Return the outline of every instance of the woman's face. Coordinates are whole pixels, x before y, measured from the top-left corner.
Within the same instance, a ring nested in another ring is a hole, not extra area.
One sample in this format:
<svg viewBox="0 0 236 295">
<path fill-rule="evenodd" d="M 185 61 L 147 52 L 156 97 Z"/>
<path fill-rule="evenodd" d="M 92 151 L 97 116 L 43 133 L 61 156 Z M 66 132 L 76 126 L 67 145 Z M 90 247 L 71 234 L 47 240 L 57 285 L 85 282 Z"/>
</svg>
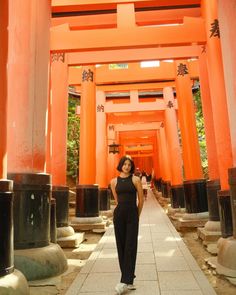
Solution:
<svg viewBox="0 0 236 295">
<path fill-rule="evenodd" d="M 122 172 L 127 173 L 129 173 L 131 169 L 131 163 L 128 159 L 126 160 L 125 161 L 122 167 Z"/>
</svg>

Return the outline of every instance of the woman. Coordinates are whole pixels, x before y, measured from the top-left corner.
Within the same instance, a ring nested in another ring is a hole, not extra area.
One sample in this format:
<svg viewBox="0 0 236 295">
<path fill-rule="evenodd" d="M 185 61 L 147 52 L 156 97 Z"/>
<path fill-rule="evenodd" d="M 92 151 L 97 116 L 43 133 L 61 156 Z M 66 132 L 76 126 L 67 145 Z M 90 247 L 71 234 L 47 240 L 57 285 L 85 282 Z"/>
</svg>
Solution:
<svg viewBox="0 0 236 295">
<path fill-rule="evenodd" d="M 116 242 L 121 273 L 121 279 L 115 288 L 116 292 L 120 294 L 124 293 L 127 289 L 131 290 L 135 289 L 133 284 L 136 260 L 139 219 L 143 205 L 143 194 L 142 185 L 139 177 L 133 175 L 135 168 L 134 163 L 130 157 L 125 156 L 120 159 L 117 169 L 120 173 L 118 177 L 111 180 L 111 187 L 114 198 L 117 205 L 114 211 L 114 219 L 113 217 Z M 138 206 L 137 203 L 137 195 L 138 197 Z"/>
</svg>

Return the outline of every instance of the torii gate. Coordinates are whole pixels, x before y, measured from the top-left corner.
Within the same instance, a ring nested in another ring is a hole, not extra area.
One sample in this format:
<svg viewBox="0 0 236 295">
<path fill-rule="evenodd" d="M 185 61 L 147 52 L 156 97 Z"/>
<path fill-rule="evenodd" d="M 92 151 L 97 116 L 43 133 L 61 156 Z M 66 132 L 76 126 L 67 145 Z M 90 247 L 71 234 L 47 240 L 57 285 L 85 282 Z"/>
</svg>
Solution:
<svg viewBox="0 0 236 295">
<path fill-rule="evenodd" d="M 180 35 L 184 37 L 185 43 L 195 43 L 202 44 L 206 42 L 204 35 L 205 30 L 204 25 L 199 18 L 186 18 L 182 26 L 176 27 L 168 28 L 168 34 L 164 34 L 165 28 L 145 28 L 135 27 L 134 10 L 134 4 L 117 4 L 117 29 L 84 30 L 78 32 L 74 31 L 68 32 L 52 32 L 52 50 L 62 50 L 66 52 L 76 50 L 76 39 L 81 41 L 78 49 L 80 51 L 110 49 L 115 50 L 117 45 L 117 41 L 111 42 L 111 40 L 118 40 L 120 34 L 124 34 L 129 38 L 123 38 L 123 41 L 119 42 L 119 48 L 128 48 L 126 46 L 138 48 L 146 46 L 150 47 L 154 45 L 153 40 L 158 40 L 157 45 L 167 45 L 176 44 L 181 45 L 181 39 Z M 66 38 L 68 46 L 66 47 L 61 44 L 55 45 L 57 39 L 59 35 Z M 61 2 L 58 6 L 55 4 L 55 13 L 63 7 L 63 11 L 66 11 L 65 3 Z M 93 6 L 97 8 L 101 7 L 102 3 L 99 1 L 92 1 L 90 8 L 93 9 Z M 186 36 L 187 27 L 191 27 L 191 36 Z M 82 5 L 77 7 L 84 9 L 89 7 L 83 2 Z M 226 180 L 226 174 L 228 173 L 223 172 L 224 168 L 222 168 L 222 177 Z M 141 36 L 140 40 L 133 40 L 136 35 Z M 145 35 L 146 30 L 148 30 L 150 38 Z M 153 34 L 161 38 L 152 38 Z M 93 40 L 94 42 L 89 44 L 87 40 Z M 125 21 L 121 16 L 125 14 Z M 228 187 L 224 179 L 224 186 Z M 171 36 L 168 40 L 164 37 Z M 199 0 L 194 3 L 200 4 Z M 107 7 L 104 3 L 102 7 Z M 78 25 L 83 27 L 83 23 Z M 101 27 L 108 26 L 103 24 Z M 111 23 L 109 27 L 113 27 Z M 110 38 L 110 34 L 112 34 L 112 38 Z M 197 40 L 192 40 L 197 37 Z M 229 142 L 228 139 L 224 142 Z M 139 0 L 134 2 L 140 2 Z M 86 33 L 86 39 L 84 37 Z M 69 7 L 70 3 L 68 3 Z"/>
<path fill-rule="evenodd" d="M 217 160 L 222 191 L 228 189 L 227 178 L 227 169 L 236 164 L 236 129 L 234 114 L 236 106 L 235 97 L 236 89 L 231 77 L 235 76 L 235 37 L 230 29 L 235 27 L 235 13 L 233 1 L 218 1 L 219 7 L 215 0 L 184 0 L 180 3 L 186 7 L 181 10 L 174 9 L 174 17 L 170 13 L 158 11 L 151 12 L 153 5 L 164 10 L 167 4 L 171 7 L 180 5 L 178 0 L 161 1 L 135 0 L 131 3 L 125 0 L 116 1 L 92 0 L 88 1 L 62 0 L 53 0 L 53 17 L 61 13 L 90 10 L 110 10 L 103 23 L 98 17 L 95 25 L 97 29 L 93 31 L 94 25 L 88 22 L 88 17 L 78 24 L 77 19 L 72 20 L 70 25 L 72 29 L 81 29 L 77 31 L 58 31 L 52 32 L 52 52 L 62 51 L 67 52 L 80 50 L 80 54 L 89 51 L 94 53 L 99 51 L 101 59 L 102 52 L 110 56 L 102 62 L 116 61 L 111 57 L 113 51 L 115 57 L 118 61 L 118 51 L 127 50 L 126 55 L 134 55 L 128 59 L 123 56 L 119 61 L 138 61 L 139 57 L 131 50 L 137 49 L 138 53 L 148 59 L 147 51 L 159 47 L 177 50 L 178 46 L 185 47 L 194 46 L 198 44 L 207 44 L 199 55 L 201 85 L 204 85 L 204 95 L 211 98 L 212 116 L 216 142 Z M 4 113 L 8 102 L 8 109 L 7 116 L 1 116 L 0 174 L 2 178 L 6 178 L 7 172 L 36 173 L 45 171 L 46 151 L 46 123 L 49 52 L 49 33 L 51 6 L 50 1 L 44 0 L 35 2 L 25 1 L 22 9 L 22 1 L 14 0 L 14 12 L 12 8 L 12 1 L 2 1 L 7 5 L 2 6 L 0 38 L 3 44 L 3 54 L 0 61 L 0 72 L 3 77 L 3 87 L 0 87 L 1 95 L 0 106 Z M 157 24 L 156 15 L 162 24 L 177 23 L 181 25 L 169 27 L 154 27 L 142 26 Z M 69 42 L 67 47 L 59 43 L 58 38 L 63 36 Z M 98 58 L 92 59 L 90 55 L 86 65 L 92 65 L 98 62 Z M 1 193 L 7 193 L 10 188 L 4 184 L 1 188 Z M 220 42 L 217 8 L 219 12 L 220 26 L 222 38 Z M 206 69 L 209 73 L 209 88 L 203 79 L 208 77 Z M 83 85 L 84 89 L 94 97 L 94 93 Z M 188 77 L 184 76 L 179 82 L 180 86 Z M 10 4 L 10 22 L 8 18 L 8 4 Z M 7 80 L 11 83 L 6 91 Z M 93 70 L 91 66 L 83 69 Z M 225 82 L 221 75 L 224 71 Z M 143 8 L 150 8 L 149 13 Z M 228 98 L 226 100 L 225 85 Z M 183 21 L 183 16 L 188 16 Z M 94 150 L 89 151 L 94 155 Z M 87 37 L 93 37 L 92 41 Z M 221 54 L 221 42 L 223 45 Z M 8 72 L 5 71 L 8 64 Z M 17 92 L 17 100 L 14 98 Z M 6 166 L 6 155 L 8 159 Z M 208 64 L 206 68 L 206 59 Z"/>
<path fill-rule="evenodd" d="M 128 1 L 112 1 L 108 3 L 101 0 L 80 1 L 79 4 L 72 1 L 54 0 L 53 5 L 53 14 L 79 10 L 110 9 L 113 15 L 113 21 L 108 17 L 105 22 L 95 24 L 102 30 L 91 30 L 89 23 L 85 30 L 78 32 L 58 32 L 52 33 L 53 47 L 59 35 L 65 37 L 68 42 L 69 47 L 57 46 L 51 50 L 68 52 L 77 50 L 83 52 L 88 50 L 93 53 L 105 50 L 139 50 L 161 46 L 162 47 L 183 46 L 197 44 L 206 44 L 206 52 L 198 55 L 201 62 L 201 82 L 205 89 L 203 93 L 207 96 L 211 95 L 213 123 L 214 127 L 221 185 L 222 190 L 228 189 L 227 178 L 227 169 L 236 163 L 236 156 L 234 112 L 236 103 L 234 98 L 236 92 L 235 84 L 230 80 L 235 76 L 235 37 L 227 35 L 228 27 L 235 27 L 235 20 L 232 2 L 219 1 L 219 17 L 222 21 L 220 25 L 223 38 L 222 55 L 217 24 L 218 18 L 216 0 L 204 1 L 184 0 L 180 3 L 196 9 L 181 25 L 174 28 L 147 28 L 136 27 L 135 17 L 139 14 L 138 24 L 156 24 L 155 14 L 144 12 L 144 7 L 172 5 L 179 6 L 177 0 L 161 1 L 134 0 L 133 5 Z M 2 17 L 3 28 L 0 32 L 0 37 L 4 42 L 4 58 L 0 61 L 1 72 L 6 79 L 6 54 L 9 49 L 5 46 L 8 38 L 11 43 L 8 62 L 9 70 L 8 78 L 11 82 L 9 93 L 8 133 L 5 118 L 1 116 L 2 135 L 0 175 L 4 178 L 7 174 L 6 159 L 6 141 L 8 135 L 8 171 L 33 172 L 43 172 L 46 158 L 45 143 L 46 125 L 45 121 L 47 106 L 46 100 L 47 94 L 47 79 L 48 53 L 49 43 L 47 38 L 50 18 L 50 2 L 45 0 L 39 2 L 31 7 L 30 2 L 24 2 L 24 9 L 20 9 L 18 1 L 14 13 L 14 22 L 10 24 L 8 32 L 8 19 Z M 1 87 L 1 108 L 6 109 L 6 87 Z M 36 15 L 39 21 L 34 23 L 33 31 L 30 31 L 28 26 L 23 25 L 26 19 L 33 20 Z M 159 19 L 164 23 L 170 23 L 173 19 L 170 15 L 158 13 Z M 210 90 L 203 77 L 207 78 L 205 63 L 205 54 L 208 64 Z M 19 36 L 23 46 L 12 46 L 12 42 Z M 188 15 L 183 11 L 176 16 L 175 10 L 175 20 L 182 21 L 183 16 Z M 222 75 L 224 70 L 228 100 L 226 100 L 224 82 Z M 7 15 L 6 5 L 2 9 L 3 17 Z M 76 44 L 77 40 L 70 40 L 75 37 L 81 37 L 79 44 Z M 118 40 L 121 35 L 127 37 L 123 40 Z M 95 37 L 91 43 L 87 37 Z M 18 92 L 17 103 L 13 99 Z M 114 22 L 114 13 L 118 21 Z M 91 58 L 87 64 L 93 64 Z M 139 61 L 136 56 L 133 61 Z M 18 66 L 19 73 L 14 65 Z M 222 57 L 224 62 L 224 69 L 222 63 Z M 134 6 L 138 11 L 134 12 Z M 13 24 L 15 30 L 11 29 Z"/>
<path fill-rule="evenodd" d="M 128 97 L 130 94 L 130 100 L 126 101 L 123 99 L 118 103 L 117 99 L 115 100 L 115 104 L 111 101 L 103 102 L 105 112 L 107 115 L 107 124 L 109 124 L 112 117 L 115 118 L 119 117 L 122 122 L 135 122 L 148 120 L 150 122 L 161 121 L 165 120 L 163 116 L 160 117 L 159 113 L 169 107 L 164 103 L 163 99 L 154 100 L 152 102 L 147 99 L 139 103 L 138 90 L 143 89 L 153 89 L 151 90 L 159 89 L 162 91 L 164 87 L 175 87 L 175 76 L 173 63 L 161 62 L 158 68 L 143 69 L 137 64 L 129 64 L 128 69 L 122 70 L 111 70 L 106 66 L 99 67 L 96 72 L 97 86 L 98 91 L 112 92 L 132 89 L 133 90 L 128 92 Z M 72 68 L 69 72 L 69 76 L 68 83 L 71 85 L 77 85 L 82 83 L 79 78 L 81 75 L 81 68 Z M 199 75 L 196 61 L 190 62 L 190 74 L 192 79 L 196 79 Z M 139 79 L 140 80 L 138 84 L 132 84 L 132 81 Z M 154 80 L 163 82 L 152 83 L 149 81 L 154 81 Z M 101 172 L 101 165 L 99 165 L 99 176 Z M 118 80 L 122 85 L 112 83 L 118 83 Z M 109 82 L 109 86 L 105 84 Z M 122 116 L 118 116 L 120 112 Z M 140 115 L 144 113 L 144 117 Z M 99 105 L 97 101 L 97 106 Z M 60 73 L 58 73 L 59 77 Z M 176 172 L 172 174 L 176 174 Z"/>
<path fill-rule="evenodd" d="M 174 36 L 167 41 L 164 34 L 165 28 L 160 27 L 158 28 L 146 28 L 142 31 L 143 28 L 135 27 L 133 15 L 134 15 L 134 6 L 129 4 L 123 5 L 122 4 L 117 6 L 117 29 L 108 30 L 106 29 L 101 29 L 94 32 L 97 35 L 90 39 L 95 41 L 93 43 L 89 50 L 100 50 L 109 49 L 116 50 L 117 40 L 114 45 L 113 42 L 109 42 L 109 45 L 106 45 L 106 40 L 110 39 L 109 34 L 112 33 L 113 37 L 122 33 L 124 33 L 124 27 L 127 36 L 128 33 L 127 28 L 129 29 L 129 38 L 123 38 L 119 43 L 119 48 L 127 48 L 128 45 L 131 49 L 134 45 L 136 49 L 145 45 L 150 47 L 157 44 L 153 43 L 154 38 L 145 37 L 145 29 L 150 30 L 150 36 L 153 34 L 159 35 L 158 44 L 179 45 L 183 42 L 181 35 L 186 37 L 186 29 L 187 31 L 189 26 L 196 34 L 188 35 L 188 37 L 184 39 L 186 45 L 186 39 L 188 44 L 197 43 L 202 44 L 206 41 L 203 26 L 201 19 L 193 18 L 186 18 L 183 25 L 180 27 L 170 27 Z M 93 34 L 92 30 L 73 32 L 69 32 L 65 25 L 63 32 L 63 27 L 59 26 L 59 32 L 55 29 L 52 30 L 52 51 L 60 49 L 65 52 L 73 51 L 76 50 L 76 44 L 71 38 L 75 39 L 79 38 L 80 41 L 78 50 L 88 50 L 88 44 L 83 44 L 83 34 L 85 31 L 89 35 Z M 61 44 L 57 37 L 57 33 L 64 36 L 68 42 L 67 48 Z M 142 36 L 138 41 L 134 40 L 132 42 L 131 34 L 133 37 L 133 33 Z M 122 13 L 124 16 L 124 11 L 126 16 L 130 16 L 124 21 L 122 18 Z M 201 178 L 201 172 L 197 169 L 198 178 Z M 82 175 L 85 174 L 81 164 Z M 194 167 L 200 166 L 200 157 L 198 165 Z M 190 178 L 194 178 L 193 174 Z M 130 24 L 127 25 L 128 20 Z M 103 34 L 99 36 L 100 32 Z M 102 45 L 100 42 L 102 39 Z M 197 35 L 197 40 L 195 39 Z M 93 155 L 92 159 L 94 159 Z"/>
</svg>

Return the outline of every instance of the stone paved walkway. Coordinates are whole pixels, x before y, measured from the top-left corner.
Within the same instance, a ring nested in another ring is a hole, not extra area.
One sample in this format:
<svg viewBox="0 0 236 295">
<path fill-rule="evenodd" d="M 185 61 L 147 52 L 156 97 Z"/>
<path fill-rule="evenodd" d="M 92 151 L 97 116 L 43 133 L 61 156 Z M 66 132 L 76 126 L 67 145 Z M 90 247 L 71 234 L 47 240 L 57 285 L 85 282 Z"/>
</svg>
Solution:
<svg viewBox="0 0 236 295">
<path fill-rule="evenodd" d="M 217 295 L 202 271 L 163 210 L 156 200 L 151 191 L 149 191 L 148 198 L 144 205 L 140 220 L 138 254 L 137 259 L 135 284 L 138 290 L 125 292 L 125 294 L 142 295 Z M 116 249 L 113 226 L 110 226 L 98 244 L 85 265 L 77 276 L 65 295 L 112 295 L 116 294 L 114 287 L 119 282 L 120 274 Z"/>
</svg>

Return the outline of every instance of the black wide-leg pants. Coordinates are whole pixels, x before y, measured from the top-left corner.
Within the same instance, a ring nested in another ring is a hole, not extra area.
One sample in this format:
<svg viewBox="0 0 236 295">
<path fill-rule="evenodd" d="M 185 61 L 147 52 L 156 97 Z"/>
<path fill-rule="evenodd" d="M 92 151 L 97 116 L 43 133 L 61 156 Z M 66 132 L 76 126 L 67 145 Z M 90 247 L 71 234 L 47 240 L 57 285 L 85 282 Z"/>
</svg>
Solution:
<svg viewBox="0 0 236 295">
<path fill-rule="evenodd" d="M 138 233 L 139 223 L 138 210 L 137 206 L 128 206 L 125 204 L 119 203 L 117 207 L 115 208 L 113 222 L 114 220 L 114 226 L 116 242 L 118 254 L 119 262 L 121 273 L 121 282 L 127 284 L 132 284 L 135 276 L 135 268 L 137 252 L 137 247 Z"/>
</svg>

